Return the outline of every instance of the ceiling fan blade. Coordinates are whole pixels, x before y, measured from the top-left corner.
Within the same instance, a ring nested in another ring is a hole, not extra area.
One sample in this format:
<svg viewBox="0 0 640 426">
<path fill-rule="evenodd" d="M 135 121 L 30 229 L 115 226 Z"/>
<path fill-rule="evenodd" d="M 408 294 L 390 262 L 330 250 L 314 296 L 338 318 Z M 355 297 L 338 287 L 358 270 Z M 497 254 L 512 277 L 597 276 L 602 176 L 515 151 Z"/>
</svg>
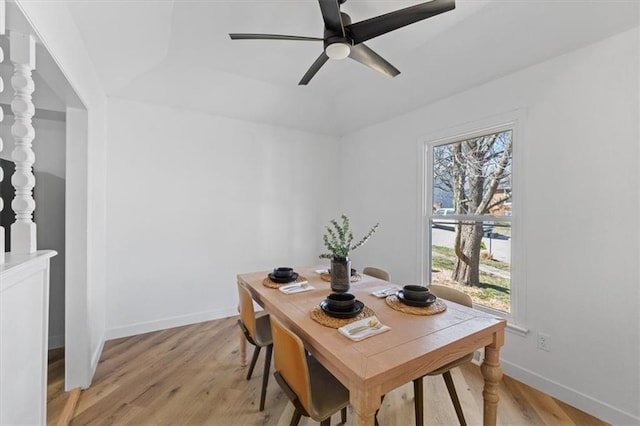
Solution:
<svg viewBox="0 0 640 426">
<path fill-rule="evenodd" d="M 312 79 L 322 66 L 326 63 L 329 58 L 324 51 L 321 54 L 311 66 L 300 81 L 298 85 L 305 85 Z"/>
<path fill-rule="evenodd" d="M 401 72 L 371 49 L 363 44 L 359 44 L 351 47 L 349 57 L 372 69 L 390 77 L 395 77 Z"/>
<path fill-rule="evenodd" d="M 354 44 L 358 44 L 373 38 L 397 29 L 431 17 L 455 9 L 455 0 L 432 0 L 434 1 L 419 4 L 355 23 L 345 26 L 346 33 L 352 39 Z"/>
<path fill-rule="evenodd" d="M 345 31 L 340 12 L 340 8 L 338 0 L 319 0 L 319 4 L 326 28 L 344 37 L 345 35 Z"/>
<path fill-rule="evenodd" d="M 232 40 L 288 40 L 311 41 L 323 41 L 323 38 L 312 37 L 298 36 L 285 35 L 267 34 L 259 34 L 237 33 L 230 33 L 229 35 Z"/>
</svg>

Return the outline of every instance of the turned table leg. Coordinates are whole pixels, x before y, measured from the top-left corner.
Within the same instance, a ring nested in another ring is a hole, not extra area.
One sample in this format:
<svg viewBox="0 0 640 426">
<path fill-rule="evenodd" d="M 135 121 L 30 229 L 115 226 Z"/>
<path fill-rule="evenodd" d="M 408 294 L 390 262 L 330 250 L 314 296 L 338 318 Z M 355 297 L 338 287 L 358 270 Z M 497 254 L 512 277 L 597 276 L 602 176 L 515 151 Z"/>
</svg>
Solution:
<svg viewBox="0 0 640 426">
<path fill-rule="evenodd" d="M 484 401 L 483 426 L 495 426 L 497 423 L 497 406 L 499 398 L 498 395 L 498 387 L 503 375 L 499 360 L 499 347 L 494 344 L 485 347 L 485 358 L 481 368 L 484 379 L 484 383 L 483 397 Z"/>
<path fill-rule="evenodd" d="M 357 426 L 375 426 L 375 416 L 381 402 L 381 397 L 380 388 L 376 387 L 375 389 L 361 389 L 361 388 L 350 390 L 350 401 L 354 410 L 355 424 Z"/>
</svg>

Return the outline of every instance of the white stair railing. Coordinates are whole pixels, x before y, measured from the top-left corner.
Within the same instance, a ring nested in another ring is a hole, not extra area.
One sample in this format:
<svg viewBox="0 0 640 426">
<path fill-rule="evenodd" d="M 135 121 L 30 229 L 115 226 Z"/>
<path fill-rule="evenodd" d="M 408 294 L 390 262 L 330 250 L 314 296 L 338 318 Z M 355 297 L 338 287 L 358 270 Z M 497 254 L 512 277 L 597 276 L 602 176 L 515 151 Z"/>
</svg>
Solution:
<svg viewBox="0 0 640 426">
<path fill-rule="evenodd" d="M 35 109 L 31 96 L 35 88 L 31 73 L 35 66 L 35 40 L 33 36 L 10 31 L 10 60 L 14 67 L 14 72 L 11 80 L 11 84 L 14 90 L 14 97 L 11 103 L 11 108 L 16 120 L 10 129 L 15 142 L 15 146 L 12 155 L 16 170 L 12 177 L 11 181 L 15 189 L 15 196 L 12 202 L 11 206 L 16 214 L 16 221 L 11 226 L 11 253 L 33 253 L 37 251 L 36 225 L 33 221 L 33 212 L 35 208 L 35 202 L 32 192 L 35 185 L 35 178 L 32 169 L 35 159 L 35 155 L 32 149 L 32 142 L 35 137 L 35 132 L 32 122 Z"/>
<path fill-rule="evenodd" d="M 5 32 L 6 16 L 6 7 L 5 0 L 0 0 L 0 36 L 4 36 Z M 0 225 L 0 264 L 5 263 L 5 232 L 4 228 Z M 0 62 L 4 62 L 4 53 L 2 47 L 0 47 Z M 4 91 L 4 82 L 0 74 L 0 92 Z M 0 194 L 0 212 L 2 212 L 4 205 L 3 199 Z M 3 174 L 3 170 L 4 169 L 0 168 L 0 182 L 2 182 L 4 178 Z M 0 123 L 3 119 L 3 111 L 0 107 Z M 0 153 L 3 149 L 3 142 L 0 137 Z"/>
</svg>

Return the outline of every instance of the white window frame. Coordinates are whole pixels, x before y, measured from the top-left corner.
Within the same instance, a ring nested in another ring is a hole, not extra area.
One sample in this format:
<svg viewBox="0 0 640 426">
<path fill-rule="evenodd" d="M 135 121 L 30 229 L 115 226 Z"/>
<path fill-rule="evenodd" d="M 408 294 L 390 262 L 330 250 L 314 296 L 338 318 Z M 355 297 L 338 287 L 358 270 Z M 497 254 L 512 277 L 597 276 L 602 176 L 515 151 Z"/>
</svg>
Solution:
<svg viewBox="0 0 640 426">
<path fill-rule="evenodd" d="M 425 285 L 430 284 L 431 274 L 431 229 L 433 190 L 432 153 L 433 147 L 452 143 L 507 130 L 512 130 L 512 196 L 511 200 L 512 216 L 504 218 L 511 223 L 511 274 L 510 293 L 511 312 L 506 312 L 480 305 L 473 305 L 478 309 L 508 320 L 508 329 L 524 336 L 528 331 L 524 326 L 525 317 L 525 304 L 523 299 L 526 294 L 526 277 L 520 265 L 525 256 L 523 243 L 520 237 L 521 213 L 523 209 L 524 199 L 521 188 L 525 173 L 521 154 L 524 150 L 524 137 L 522 129 L 524 120 L 524 111 L 517 110 L 502 115 L 442 130 L 422 138 L 418 144 L 420 164 L 420 181 L 418 186 L 420 203 L 419 208 L 418 276 L 421 283 Z M 447 219 L 465 219 L 478 220 L 477 215 L 451 215 Z M 495 220 L 494 216 L 487 216 L 488 220 Z"/>
</svg>

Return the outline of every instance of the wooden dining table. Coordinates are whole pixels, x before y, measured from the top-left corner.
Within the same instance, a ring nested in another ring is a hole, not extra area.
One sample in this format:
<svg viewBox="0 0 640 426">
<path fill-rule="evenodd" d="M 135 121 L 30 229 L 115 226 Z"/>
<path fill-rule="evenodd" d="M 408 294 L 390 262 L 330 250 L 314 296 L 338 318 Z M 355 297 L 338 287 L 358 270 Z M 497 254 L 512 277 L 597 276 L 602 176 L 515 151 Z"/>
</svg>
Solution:
<svg viewBox="0 0 640 426">
<path fill-rule="evenodd" d="M 481 369 L 484 380 L 483 398 L 484 402 L 483 425 L 495 425 L 497 420 L 498 384 L 503 376 L 499 361 L 499 352 L 504 342 L 505 320 L 477 310 L 445 300 L 446 310 L 433 315 L 416 315 L 395 310 L 382 298 L 371 295 L 372 291 L 387 288 L 392 284 L 363 274 L 357 282 L 352 282 L 349 292 L 371 309 L 382 323 L 389 326 L 390 330 L 357 342 L 346 337 L 333 328 L 321 324 L 312 318 L 311 311 L 331 293 L 330 284 L 315 271 L 323 267 L 317 266 L 296 267 L 295 271 L 308 280 L 314 290 L 291 294 L 286 294 L 276 289 L 265 286 L 263 282 L 270 270 L 237 275 L 238 285 L 248 288 L 254 299 L 266 312 L 276 317 L 302 339 L 306 349 L 348 389 L 357 425 L 375 425 L 374 417 L 383 395 L 448 363 L 484 347 L 484 359 Z"/>
</svg>

